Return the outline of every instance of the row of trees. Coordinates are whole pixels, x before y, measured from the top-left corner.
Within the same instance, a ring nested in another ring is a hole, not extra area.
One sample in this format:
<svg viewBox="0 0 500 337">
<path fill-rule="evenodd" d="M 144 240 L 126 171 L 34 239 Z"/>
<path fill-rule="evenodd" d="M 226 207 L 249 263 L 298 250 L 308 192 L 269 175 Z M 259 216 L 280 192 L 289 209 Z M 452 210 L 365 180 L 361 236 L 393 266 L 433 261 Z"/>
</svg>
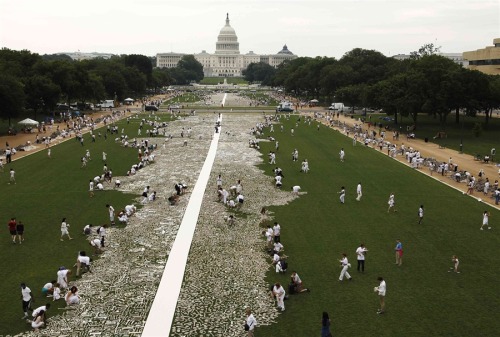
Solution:
<svg viewBox="0 0 500 337">
<path fill-rule="evenodd" d="M 410 59 L 400 61 L 373 50 L 355 49 L 347 53 L 340 59 L 321 57 L 312 58 L 302 57 L 284 63 L 275 70 L 270 66 L 261 64 L 249 66 L 245 73 L 246 78 L 265 82 L 274 86 L 284 87 L 285 91 L 304 98 L 314 98 L 328 102 L 342 102 L 350 106 L 370 107 L 384 110 L 387 114 L 392 115 L 397 123 L 400 116 L 411 117 L 416 126 L 419 113 L 424 112 L 436 116 L 444 126 L 450 113 L 455 115 L 455 121 L 459 124 L 461 111 L 472 117 L 479 112 L 485 112 L 487 125 L 493 109 L 500 108 L 500 76 L 489 76 L 479 72 L 466 69 L 449 59 L 435 54 L 439 49 L 429 44 L 412 53 Z"/>
<path fill-rule="evenodd" d="M 169 69 L 153 69 L 152 61 L 149 57 L 141 55 L 127 55 L 115 56 L 109 59 L 98 58 L 80 61 L 74 61 L 66 55 L 46 55 L 42 56 L 25 50 L 17 51 L 4 48 L 0 50 L 0 118 L 8 119 L 19 116 L 25 109 L 33 110 L 35 117 L 38 111 L 53 111 L 57 104 L 61 102 L 69 103 L 74 102 L 98 102 L 104 99 L 115 99 L 122 100 L 129 96 L 137 98 L 143 97 L 149 89 L 155 90 L 161 87 L 176 84 L 185 84 L 203 79 L 203 66 L 191 55 L 187 55 L 182 58 L 177 68 Z"/>
</svg>

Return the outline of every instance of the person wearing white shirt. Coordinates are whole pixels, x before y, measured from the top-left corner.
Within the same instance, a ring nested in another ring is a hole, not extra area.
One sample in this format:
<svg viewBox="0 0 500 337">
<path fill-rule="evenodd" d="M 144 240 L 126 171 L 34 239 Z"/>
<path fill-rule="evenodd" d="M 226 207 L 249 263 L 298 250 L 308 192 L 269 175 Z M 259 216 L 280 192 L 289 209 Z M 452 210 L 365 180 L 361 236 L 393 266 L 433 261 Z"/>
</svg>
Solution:
<svg viewBox="0 0 500 337">
<path fill-rule="evenodd" d="M 343 185 L 341 188 L 341 191 L 337 193 L 341 194 L 340 195 L 340 197 L 339 198 L 341 203 L 344 204 L 345 202 L 345 188 Z"/>
<path fill-rule="evenodd" d="M 350 264 L 348 261 L 347 256 L 344 252 L 342 255 L 342 257 L 339 261 L 341 265 L 342 269 L 339 277 L 339 281 L 343 281 L 345 275 L 350 282 L 352 280 L 352 278 L 348 272 L 349 271 L 347 271 L 350 266 Z"/>
<path fill-rule="evenodd" d="M 274 249 L 273 249 L 275 253 L 275 254 L 279 254 L 284 248 L 284 246 L 279 242 L 275 242 L 274 245 Z"/>
<path fill-rule="evenodd" d="M 356 249 L 357 259 L 357 269 L 358 273 L 359 271 L 364 272 L 365 260 L 365 254 L 368 250 L 365 247 L 363 243 L 361 243 L 359 247 Z"/>
<path fill-rule="evenodd" d="M 390 210 L 393 209 L 393 212 L 396 212 L 395 205 L 394 195 L 395 194 L 391 193 L 388 201 L 388 212 L 387 210 L 388 214 Z"/>
<path fill-rule="evenodd" d="M 280 188 L 282 185 L 282 176 L 280 175 L 276 175 L 275 178 L 275 184 L 277 188 Z"/>
<path fill-rule="evenodd" d="M 104 187 L 102 183 L 100 181 L 98 184 L 97 182 L 96 189 L 99 191 L 103 191 L 104 189 Z"/>
<path fill-rule="evenodd" d="M 63 239 L 64 235 L 67 235 L 70 241 L 71 240 L 73 239 L 70 236 L 68 229 L 70 226 L 70 225 L 66 223 L 66 218 L 63 218 L 61 224 L 61 236 L 60 241 L 64 241 Z"/>
<path fill-rule="evenodd" d="M 91 180 L 89 180 L 89 196 L 92 198 L 94 195 L 94 182 Z"/>
<path fill-rule="evenodd" d="M 341 162 L 344 162 L 345 153 L 342 147 L 341 150 L 339 153 L 340 158 Z"/>
<path fill-rule="evenodd" d="M 380 302 L 380 309 L 377 310 L 377 314 L 383 314 L 385 311 L 385 305 L 386 287 L 386 283 L 382 277 L 378 277 L 378 281 L 380 282 L 379 286 L 374 288 L 375 292 L 377 292 L 379 296 Z"/>
<path fill-rule="evenodd" d="M 71 272 L 71 270 L 69 270 L 64 267 L 60 267 L 60 268 L 57 273 L 57 283 L 59 283 L 60 287 L 65 289 L 66 288 L 68 287 L 68 274 L 72 273 Z"/>
<path fill-rule="evenodd" d="M 298 195 L 299 191 L 300 193 L 301 187 L 297 185 L 295 186 L 294 186 L 290 189 L 292 189 L 292 193 L 296 195 Z"/>
<path fill-rule="evenodd" d="M 23 310 L 24 312 L 24 317 L 21 319 L 24 319 L 28 317 L 28 310 L 30 309 L 32 297 L 31 293 L 31 289 L 28 287 L 27 287 L 25 283 L 21 283 L 22 303 Z"/>
<path fill-rule="evenodd" d="M 114 207 L 108 204 L 106 204 L 107 209 L 108 208 L 110 223 L 113 224 L 114 224 L 115 212 L 114 208 L 112 208 Z"/>
<path fill-rule="evenodd" d="M 360 181 L 357 186 L 356 193 L 357 191 L 357 196 L 356 200 L 359 201 L 361 200 L 362 194 L 362 187 Z"/>
<path fill-rule="evenodd" d="M 285 290 L 284 289 L 281 285 L 280 283 L 276 283 L 273 288 L 273 294 L 276 298 L 277 302 L 277 307 L 281 309 L 281 311 L 285 311 L 284 299 L 286 294 Z"/>
<path fill-rule="evenodd" d="M 274 222 L 273 231 L 274 238 L 274 242 L 280 242 L 280 236 L 281 228 L 278 222 Z"/>
<path fill-rule="evenodd" d="M 420 205 L 420 207 L 418 211 L 419 220 L 418 224 L 421 224 L 422 220 L 423 222 L 424 214 L 424 206 L 422 205 Z"/>
<path fill-rule="evenodd" d="M 246 326 L 248 326 L 248 330 L 244 329 L 247 331 L 247 336 L 249 337 L 253 337 L 254 335 L 254 331 L 255 327 L 257 324 L 257 322 L 250 309 L 246 309 L 246 313 L 247 317 L 245 321 Z"/>
<path fill-rule="evenodd" d="M 489 217 L 490 213 L 488 211 L 484 211 L 483 214 L 483 218 L 482 227 L 481 225 L 480 230 L 483 230 L 484 225 L 485 226 L 489 229 L 491 229 L 491 227 L 489 225 Z"/>
<path fill-rule="evenodd" d="M 136 209 L 136 206 L 132 205 L 126 205 L 125 207 L 125 211 L 127 216 L 130 216 L 135 213 Z"/>
<path fill-rule="evenodd" d="M 80 270 L 83 269 L 89 271 L 90 271 L 90 257 L 87 256 L 85 252 L 86 251 L 80 251 L 78 256 L 77 259 L 76 264 L 77 268 L 76 272 L 76 276 L 79 276 L 80 274 Z"/>
</svg>

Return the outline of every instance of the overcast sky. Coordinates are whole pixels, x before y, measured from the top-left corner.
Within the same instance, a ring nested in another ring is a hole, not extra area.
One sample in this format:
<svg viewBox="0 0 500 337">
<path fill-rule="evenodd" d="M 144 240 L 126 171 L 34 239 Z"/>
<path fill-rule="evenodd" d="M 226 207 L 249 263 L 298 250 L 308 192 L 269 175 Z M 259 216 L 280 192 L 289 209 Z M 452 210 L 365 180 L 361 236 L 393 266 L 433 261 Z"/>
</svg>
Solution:
<svg viewBox="0 0 500 337">
<path fill-rule="evenodd" d="M 441 52 L 460 52 L 479 49 L 491 45 L 494 38 L 500 38 L 500 0 L 231 0 L 88 0 L 84 1 L 52 0 L 0 0 L 0 46 L 16 50 L 26 49 L 41 54 L 63 52 L 99 52 L 119 54 L 140 54 L 152 56 L 160 52 L 198 53 L 204 50 L 213 54 L 219 30 L 224 26 L 227 11 L 238 38 L 241 53 L 252 51 L 259 54 L 275 54 L 287 43 L 289 50 L 299 56 L 326 56 L 338 58 L 354 48 L 375 49 L 388 56 L 401 53 L 408 53 L 429 42 L 442 47 Z"/>
</svg>

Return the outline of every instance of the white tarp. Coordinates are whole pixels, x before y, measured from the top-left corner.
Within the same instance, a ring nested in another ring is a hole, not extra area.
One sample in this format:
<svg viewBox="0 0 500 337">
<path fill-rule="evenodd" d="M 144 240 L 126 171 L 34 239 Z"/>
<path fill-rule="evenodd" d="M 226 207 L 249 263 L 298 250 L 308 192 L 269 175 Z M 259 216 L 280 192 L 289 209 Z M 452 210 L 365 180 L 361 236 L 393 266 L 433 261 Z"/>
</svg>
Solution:
<svg viewBox="0 0 500 337">
<path fill-rule="evenodd" d="M 29 118 L 27 118 L 19 122 L 18 123 L 18 124 L 30 126 L 38 126 L 39 124 L 40 123 L 36 121 Z"/>
</svg>

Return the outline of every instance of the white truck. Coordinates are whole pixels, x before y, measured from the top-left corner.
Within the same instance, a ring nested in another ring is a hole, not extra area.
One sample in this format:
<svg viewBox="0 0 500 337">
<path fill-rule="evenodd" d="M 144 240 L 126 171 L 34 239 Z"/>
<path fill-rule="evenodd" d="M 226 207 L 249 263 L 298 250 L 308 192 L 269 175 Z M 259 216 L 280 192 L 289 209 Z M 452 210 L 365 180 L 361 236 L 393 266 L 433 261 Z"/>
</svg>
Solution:
<svg viewBox="0 0 500 337">
<path fill-rule="evenodd" d="M 346 107 L 345 107 L 343 103 L 332 103 L 328 109 L 331 110 L 333 110 L 335 112 L 343 112 Z"/>
<path fill-rule="evenodd" d="M 290 102 L 283 101 L 285 102 L 281 102 L 276 108 L 276 112 L 292 112 L 294 111 L 293 104 Z"/>
<path fill-rule="evenodd" d="M 99 108 L 114 108 L 114 100 L 105 100 L 100 103 L 96 105 Z"/>
</svg>

